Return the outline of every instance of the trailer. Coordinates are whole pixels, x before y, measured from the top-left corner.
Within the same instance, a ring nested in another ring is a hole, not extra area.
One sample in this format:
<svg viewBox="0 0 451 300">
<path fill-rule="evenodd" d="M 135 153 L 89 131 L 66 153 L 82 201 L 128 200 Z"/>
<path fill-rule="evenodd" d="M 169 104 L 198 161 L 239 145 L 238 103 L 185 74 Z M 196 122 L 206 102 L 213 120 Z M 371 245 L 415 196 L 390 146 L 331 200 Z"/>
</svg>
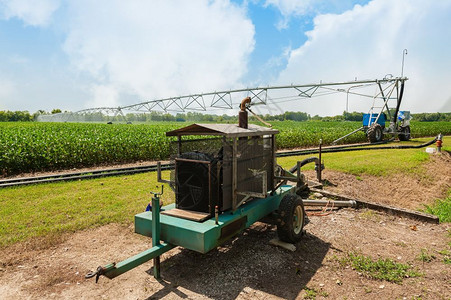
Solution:
<svg viewBox="0 0 451 300">
<path fill-rule="evenodd" d="M 160 167 L 157 173 L 158 181 L 169 185 L 175 194 L 175 203 L 160 207 L 160 200 L 163 190 L 153 193 L 152 203 L 147 211 L 135 215 L 135 232 L 152 238 L 152 248 L 118 263 L 112 263 L 98 267 L 96 271 L 86 274 L 87 278 L 96 277 L 96 282 L 102 274 L 111 279 L 152 259 L 154 260 L 154 278 L 160 278 L 160 255 L 178 246 L 205 254 L 219 246 L 260 220 L 266 217 L 272 218 L 277 225 L 278 236 L 281 241 L 289 243 L 298 243 L 304 234 L 305 214 L 302 196 L 307 196 L 309 192 L 308 186 L 300 170 L 304 163 L 315 162 L 319 180 L 323 167 L 317 157 L 299 162 L 290 170 L 286 170 L 276 164 L 276 136 L 279 132 L 271 128 L 248 124 L 248 111 L 252 99 L 248 97 L 241 102 L 239 116 L 239 124 L 195 124 L 165 133 L 177 138 L 173 160 L 174 168 L 169 179 L 164 179 Z"/>
</svg>

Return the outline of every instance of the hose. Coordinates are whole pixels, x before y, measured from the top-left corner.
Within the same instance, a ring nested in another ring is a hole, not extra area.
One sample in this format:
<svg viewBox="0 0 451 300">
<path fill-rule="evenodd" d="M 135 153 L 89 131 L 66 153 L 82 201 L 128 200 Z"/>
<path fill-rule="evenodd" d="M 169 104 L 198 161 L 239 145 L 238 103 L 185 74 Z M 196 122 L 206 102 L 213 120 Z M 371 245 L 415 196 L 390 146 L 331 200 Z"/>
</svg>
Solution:
<svg viewBox="0 0 451 300">
<path fill-rule="evenodd" d="M 437 141 L 437 137 L 432 140 L 428 142 L 424 143 L 420 145 L 405 145 L 389 146 L 369 147 L 371 148 L 366 147 L 362 147 L 348 148 L 350 147 L 322 149 L 321 153 L 344 152 L 364 150 L 373 150 L 396 149 L 416 149 L 425 147 L 431 145 Z M 290 152 L 285 155 L 282 153 L 278 153 L 276 157 L 293 156 L 293 154 L 300 155 L 314 154 L 319 153 L 319 149 L 313 149 L 309 150 L 301 150 L 297 152 Z"/>
<path fill-rule="evenodd" d="M 310 157 L 305 159 L 300 162 L 300 167 L 301 167 L 309 163 L 315 162 L 315 164 L 319 164 L 319 158 L 315 157 Z M 288 172 L 293 173 L 297 171 L 298 166 L 297 164 L 288 170 L 290 171 Z"/>
<path fill-rule="evenodd" d="M 392 122 L 395 124 L 396 124 L 397 119 L 400 106 L 403 97 L 404 89 L 404 81 L 402 81 L 401 84 L 400 94 L 398 99 L 396 108 L 394 114 Z"/>
</svg>

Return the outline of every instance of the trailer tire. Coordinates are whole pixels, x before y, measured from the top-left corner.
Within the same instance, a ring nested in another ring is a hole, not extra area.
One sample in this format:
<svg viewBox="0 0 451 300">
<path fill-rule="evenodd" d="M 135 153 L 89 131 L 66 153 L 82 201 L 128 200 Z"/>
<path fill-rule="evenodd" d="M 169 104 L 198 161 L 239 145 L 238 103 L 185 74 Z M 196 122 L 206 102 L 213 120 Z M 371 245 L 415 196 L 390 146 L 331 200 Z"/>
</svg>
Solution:
<svg viewBox="0 0 451 300">
<path fill-rule="evenodd" d="M 399 134 L 398 135 L 399 140 L 402 141 L 406 141 L 410 140 L 411 136 L 410 130 L 410 126 L 404 126 L 406 127 L 401 127 L 401 130 Z"/>
<path fill-rule="evenodd" d="M 376 123 L 370 126 L 367 131 L 367 137 L 369 141 L 369 142 L 373 143 L 382 141 L 383 135 L 383 133 L 381 125 Z"/>
<path fill-rule="evenodd" d="M 280 240 L 285 242 L 292 243 L 296 243 L 300 241 L 302 237 L 303 233 L 303 229 L 305 222 L 305 212 L 302 200 L 298 195 L 294 194 L 286 194 L 282 199 L 280 203 L 278 211 L 277 226 L 277 233 Z"/>
</svg>

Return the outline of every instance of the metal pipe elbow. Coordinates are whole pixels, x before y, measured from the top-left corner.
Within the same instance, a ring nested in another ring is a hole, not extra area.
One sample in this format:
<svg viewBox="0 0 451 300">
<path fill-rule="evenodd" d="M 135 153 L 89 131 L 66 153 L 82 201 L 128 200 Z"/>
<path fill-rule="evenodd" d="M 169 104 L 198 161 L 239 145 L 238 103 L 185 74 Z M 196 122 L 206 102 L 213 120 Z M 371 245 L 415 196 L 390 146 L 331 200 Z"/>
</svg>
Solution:
<svg viewBox="0 0 451 300">
<path fill-rule="evenodd" d="M 240 105 L 240 107 L 241 111 L 245 111 L 246 107 L 246 103 L 247 104 L 251 102 L 251 97 L 247 97 L 243 99 Z"/>
</svg>

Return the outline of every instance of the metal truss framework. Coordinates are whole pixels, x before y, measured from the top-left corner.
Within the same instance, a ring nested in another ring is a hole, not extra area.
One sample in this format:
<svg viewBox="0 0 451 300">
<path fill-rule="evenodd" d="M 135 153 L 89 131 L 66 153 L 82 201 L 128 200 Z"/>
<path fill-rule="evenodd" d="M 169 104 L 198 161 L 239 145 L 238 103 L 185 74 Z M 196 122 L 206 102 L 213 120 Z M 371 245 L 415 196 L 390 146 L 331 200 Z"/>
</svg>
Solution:
<svg viewBox="0 0 451 300">
<path fill-rule="evenodd" d="M 338 93 L 344 93 L 348 95 L 356 95 L 373 99 L 373 104 L 371 112 L 378 98 L 383 101 L 383 106 L 388 108 L 387 101 L 393 99 L 398 99 L 399 95 L 399 84 L 404 82 L 409 79 L 405 77 L 387 78 L 382 79 L 341 82 L 308 84 L 247 88 L 224 91 L 187 95 L 147 101 L 131 105 L 116 107 L 100 107 L 80 110 L 75 112 L 41 116 L 40 121 L 69 121 L 76 120 L 77 116 L 99 114 L 119 116 L 125 117 L 124 112 L 129 113 L 149 113 L 153 111 L 171 112 L 204 111 L 215 109 L 232 109 L 237 108 L 243 97 L 251 96 L 252 100 L 252 105 L 264 105 L 281 102 L 293 101 L 301 99 L 318 97 Z M 370 87 L 368 86 L 378 86 L 379 91 L 372 95 L 356 92 L 360 88 Z M 274 96 L 277 92 L 280 96 Z"/>
</svg>

